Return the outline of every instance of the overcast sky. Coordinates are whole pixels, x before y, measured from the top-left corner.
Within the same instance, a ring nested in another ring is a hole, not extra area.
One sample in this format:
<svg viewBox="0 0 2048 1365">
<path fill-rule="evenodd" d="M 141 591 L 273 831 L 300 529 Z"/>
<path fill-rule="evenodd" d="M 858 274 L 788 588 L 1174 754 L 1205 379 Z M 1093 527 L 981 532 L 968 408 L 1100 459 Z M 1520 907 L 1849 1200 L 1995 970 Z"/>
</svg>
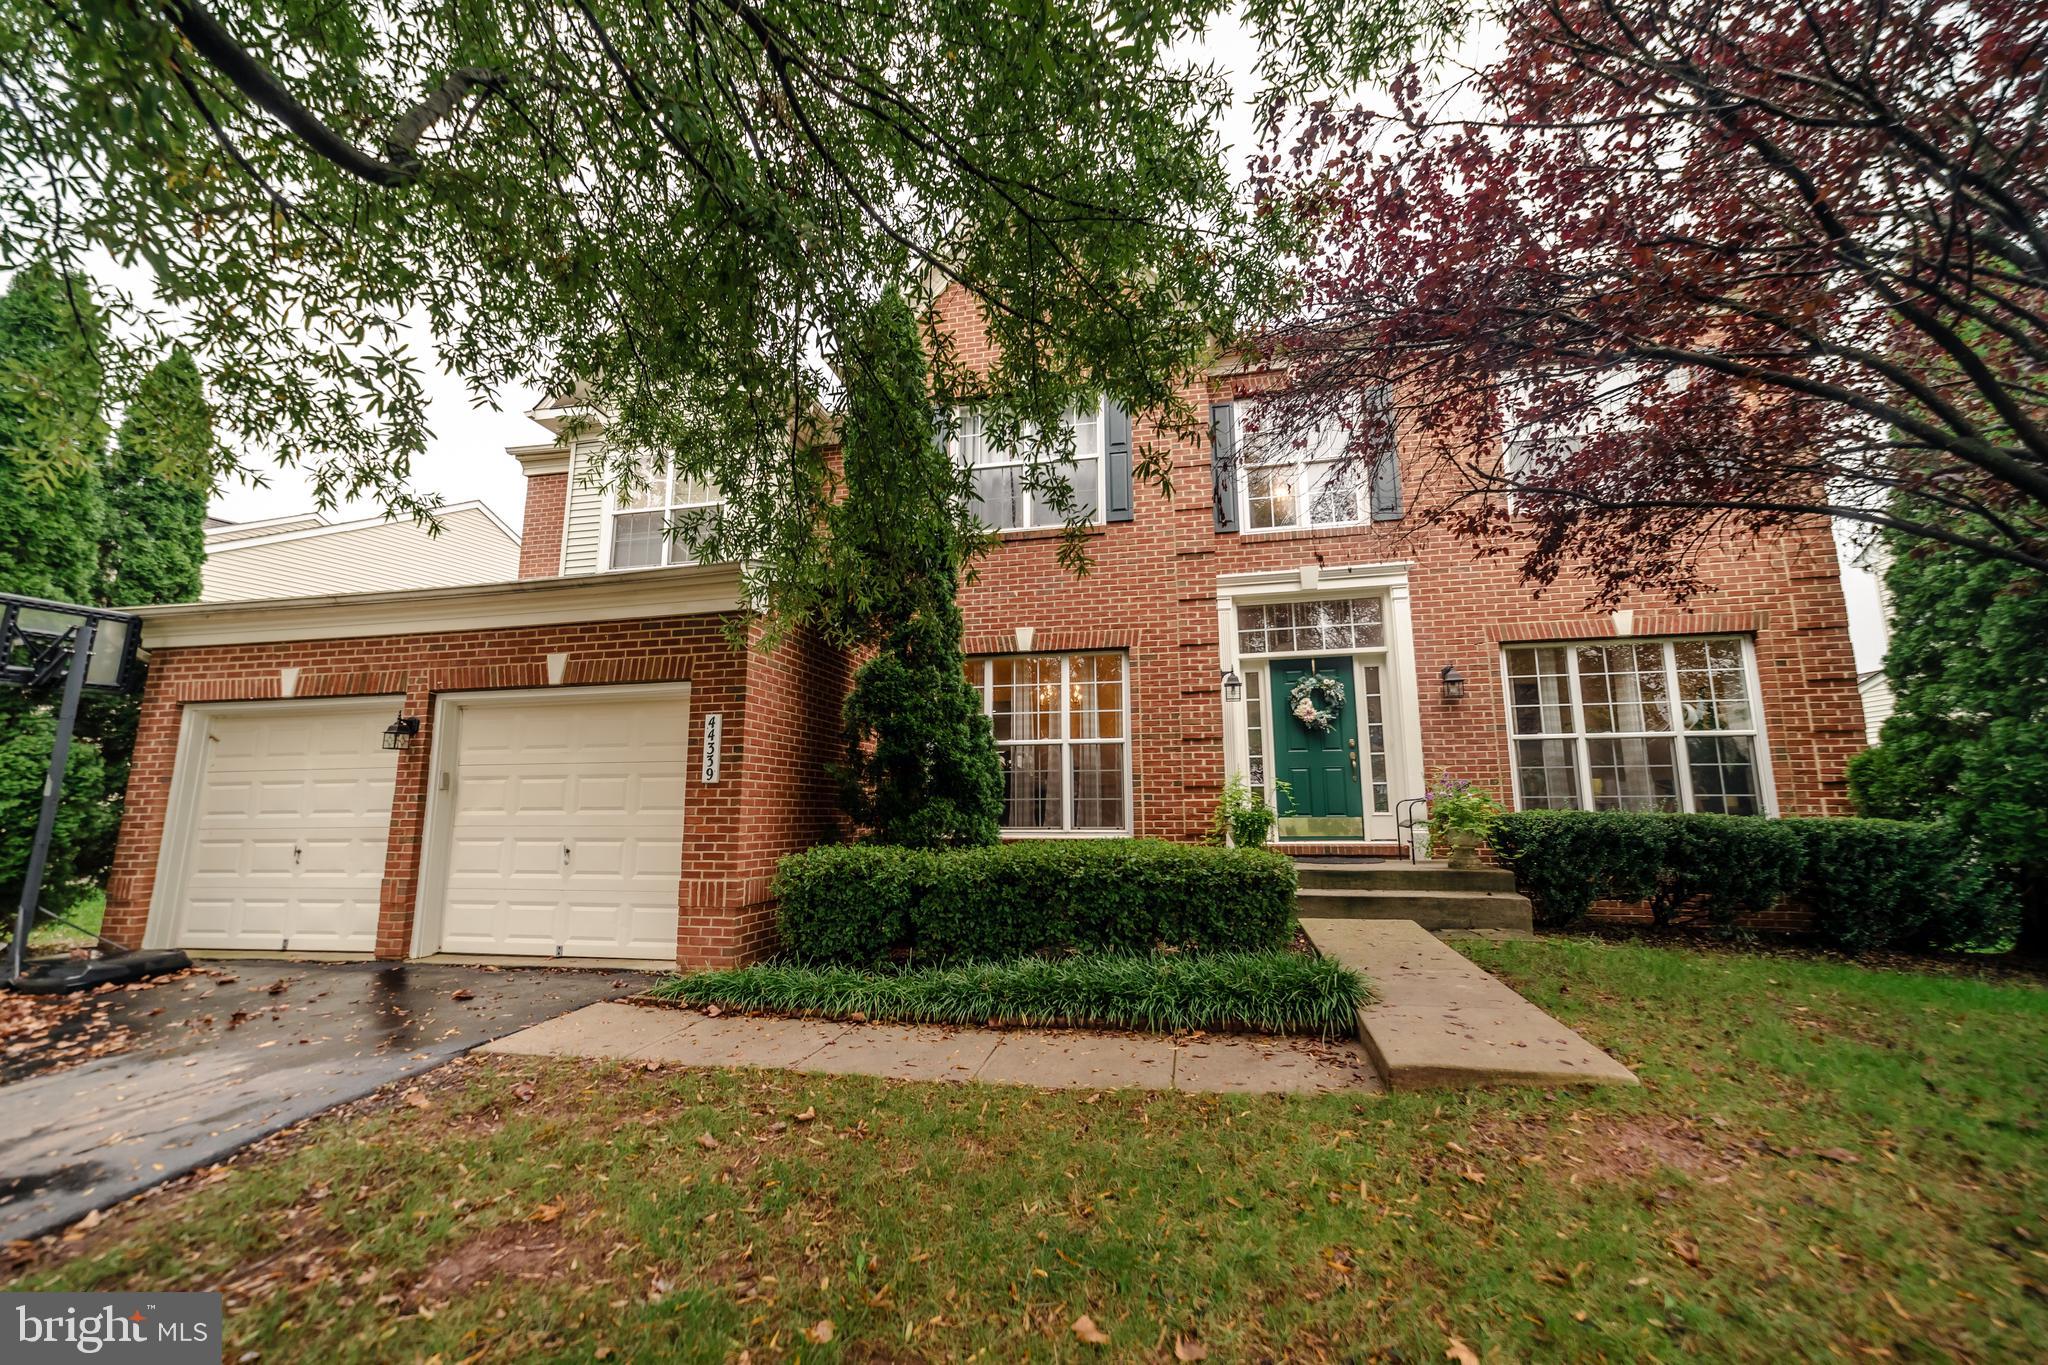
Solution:
<svg viewBox="0 0 2048 1365">
<path fill-rule="evenodd" d="M 426 377 L 432 433 L 426 452 L 414 470 L 414 487 L 450 503 L 479 499 L 516 530 L 523 521 L 524 479 L 516 462 L 505 454 L 505 447 L 544 440 L 547 434 L 522 415 L 538 400 L 535 391 L 502 394 L 495 408 L 475 406 L 461 381 L 438 369 Z M 1250 73 L 1252 69 L 1251 44 L 1235 21 L 1227 21 L 1187 50 L 1246 78 L 1239 82 L 1240 99 L 1225 122 L 1224 137 L 1239 174 L 1255 140 Z M 230 520 L 249 521 L 304 512 L 313 507 L 307 479 L 292 470 L 272 470 L 265 488 L 235 484 L 222 489 L 213 500 L 214 514 Z M 1859 671 L 1881 666 L 1885 632 L 1874 579 L 1851 563 L 1847 548 L 1841 555 Z M 379 511 L 374 501 L 365 500 L 339 508 L 339 515 L 370 516 Z M 1492 39 L 1483 35 L 1472 47 L 1482 60 Z M 430 355 L 433 349 L 422 337 L 419 352 Z"/>
</svg>

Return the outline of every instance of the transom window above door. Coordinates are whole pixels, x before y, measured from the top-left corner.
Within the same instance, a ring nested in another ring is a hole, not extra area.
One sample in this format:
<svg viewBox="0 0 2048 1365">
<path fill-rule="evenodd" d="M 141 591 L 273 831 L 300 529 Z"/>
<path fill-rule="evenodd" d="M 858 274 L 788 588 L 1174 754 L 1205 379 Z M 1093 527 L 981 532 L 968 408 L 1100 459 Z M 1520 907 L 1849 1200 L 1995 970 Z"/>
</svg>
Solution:
<svg viewBox="0 0 2048 1365">
<path fill-rule="evenodd" d="M 980 413 L 969 411 L 957 414 L 950 442 L 956 460 L 972 472 L 973 491 L 970 507 L 984 524 L 999 532 L 1063 526 L 1067 521 L 1044 494 L 1028 486 L 1027 473 L 1032 463 L 1027 452 L 995 444 Z M 1101 521 L 1104 502 L 1104 405 L 1101 400 L 1070 412 L 1065 420 L 1073 435 L 1073 459 L 1051 466 L 1072 492 L 1075 510 L 1088 522 Z"/>
<path fill-rule="evenodd" d="M 1004 773 L 1004 831 L 1017 834 L 1120 833 L 1129 830 L 1128 706 L 1125 657 L 1116 653 L 999 656 L 967 660 L 966 678 L 981 694 L 985 713 L 990 717 Z"/>
<path fill-rule="evenodd" d="M 1744 815 L 1766 813 L 1762 745 L 1747 643 L 1737 637 L 1565 645 L 1510 646 L 1505 653 L 1517 801 L 1520 809 L 1559 808 L 1641 811 L 1691 811 Z"/>
<path fill-rule="evenodd" d="M 687 532 L 694 514 L 702 514 L 721 505 L 717 487 L 651 464 L 641 465 L 630 492 L 614 491 L 607 510 L 606 567 L 619 570 L 695 563 Z"/>
<path fill-rule="evenodd" d="M 1311 653 L 1384 647 L 1385 642 L 1382 598 L 1371 596 L 1243 605 L 1236 607 L 1239 653 L 1251 655 Z"/>
</svg>

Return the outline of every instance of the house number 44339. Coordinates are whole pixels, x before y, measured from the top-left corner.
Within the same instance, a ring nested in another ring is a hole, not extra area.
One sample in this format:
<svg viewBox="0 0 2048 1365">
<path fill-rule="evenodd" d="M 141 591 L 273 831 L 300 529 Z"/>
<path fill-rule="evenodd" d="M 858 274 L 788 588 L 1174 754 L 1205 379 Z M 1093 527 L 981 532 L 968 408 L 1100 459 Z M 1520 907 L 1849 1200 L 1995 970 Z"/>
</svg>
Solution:
<svg viewBox="0 0 2048 1365">
<path fill-rule="evenodd" d="M 722 715 L 718 713 L 709 713 L 704 718 L 701 779 L 704 784 L 717 784 L 720 779 L 722 728 Z"/>
</svg>

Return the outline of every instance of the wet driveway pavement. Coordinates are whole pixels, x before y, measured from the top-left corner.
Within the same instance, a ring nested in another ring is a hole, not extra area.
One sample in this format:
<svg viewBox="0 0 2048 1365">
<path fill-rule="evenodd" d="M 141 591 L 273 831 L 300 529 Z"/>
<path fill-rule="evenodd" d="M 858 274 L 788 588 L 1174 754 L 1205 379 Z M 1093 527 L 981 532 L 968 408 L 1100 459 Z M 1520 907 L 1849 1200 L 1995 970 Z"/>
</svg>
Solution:
<svg viewBox="0 0 2048 1365">
<path fill-rule="evenodd" d="M 109 993 L 51 1031 L 49 1055 L 80 1055 L 81 1037 L 64 1037 L 67 1028 L 128 1033 L 125 1050 L 47 1074 L 22 1074 L 24 1058 L 11 1058 L 0 1091 L 0 1241 L 42 1235 L 163 1181 L 213 1162 L 272 1132 L 401 1079 L 430 1069 L 480 1044 L 584 1005 L 636 992 L 652 978 L 635 971 L 550 968 L 490 968 L 452 964 L 321 963 L 241 960 L 213 963 L 181 978 Z"/>
</svg>

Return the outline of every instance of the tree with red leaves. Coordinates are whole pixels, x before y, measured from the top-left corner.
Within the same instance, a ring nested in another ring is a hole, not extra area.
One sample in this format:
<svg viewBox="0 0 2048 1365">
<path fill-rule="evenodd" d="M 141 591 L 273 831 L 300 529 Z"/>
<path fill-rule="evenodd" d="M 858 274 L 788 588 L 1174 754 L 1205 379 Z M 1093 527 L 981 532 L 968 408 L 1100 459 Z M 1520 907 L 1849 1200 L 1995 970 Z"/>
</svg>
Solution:
<svg viewBox="0 0 2048 1365">
<path fill-rule="evenodd" d="M 1532 583 L 1584 569 L 1607 601 L 1639 588 L 1684 594 L 1700 586 L 1694 554 L 1704 544 L 1822 515 L 1877 526 L 2048 574 L 2048 3 L 2026 0 L 1547 0 L 1502 11 L 1503 55 L 1448 98 L 1412 72 L 1394 88 L 1391 113 L 1319 104 L 1303 113 L 1292 155 L 1267 157 L 1254 170 L 1268 210 L 1299 215 L 1317 236 L 1301 310 L 1267 339 L 1292 381 L 1280 412 L 1375 422 L 1386 409 L 1347 396 L 1391 384 L 1394 420 L 1434 434 L 1455 479 L 1434 513 L 1498 548 L 1512 523 Z M 1450 117 L 1443 109 L 1478 97 L 1485 117 Z"/>
</svg>

